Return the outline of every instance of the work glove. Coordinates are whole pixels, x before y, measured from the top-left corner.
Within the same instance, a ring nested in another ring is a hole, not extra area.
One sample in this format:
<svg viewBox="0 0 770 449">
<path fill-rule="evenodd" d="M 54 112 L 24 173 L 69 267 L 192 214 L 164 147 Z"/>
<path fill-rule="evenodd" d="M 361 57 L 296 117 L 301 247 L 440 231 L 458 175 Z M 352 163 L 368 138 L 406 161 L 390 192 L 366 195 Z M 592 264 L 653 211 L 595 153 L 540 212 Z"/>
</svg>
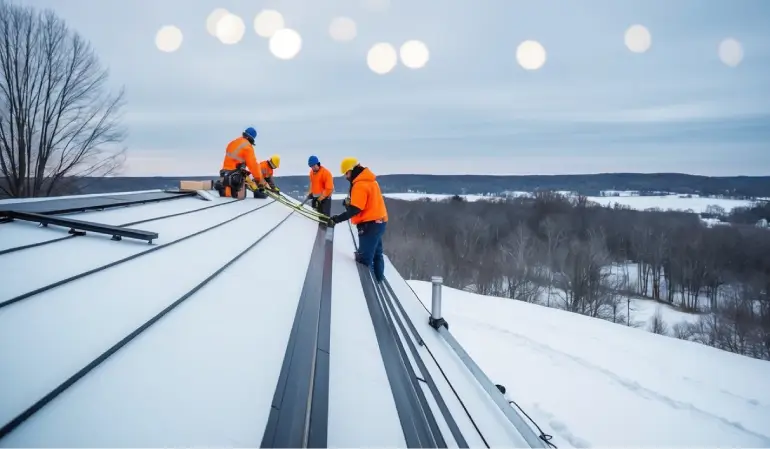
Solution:
<svg viewBox="0 0 770 449">
<path fill-rule="evenodd" d="M 311 202 L 311 204 L 312 208 L 317 209 L 318 207 L 319 202 L 318 202 L 317 198 L 313 198 Z"/>
<path fill-rule="evenodd" d="M 307 200 L 310 200 L 314 198 L 312 194 L 313 193 L 309 193 L 309 195 L 308 193 L 305 199 Z"/>
<path fill-rule="evenodd" d="M 337 221 L 335 219 L 336 216 L 334 216 L 326 219 L 326 224 L 331 227 L 334 227 L 337 223 Z"/>
<path fill-rule="evenodd" d="M 346 197 L 343 201 L 343 204 L 346 208 L 349 207 L 350 203 L 350 197 Z"/>
</svg>

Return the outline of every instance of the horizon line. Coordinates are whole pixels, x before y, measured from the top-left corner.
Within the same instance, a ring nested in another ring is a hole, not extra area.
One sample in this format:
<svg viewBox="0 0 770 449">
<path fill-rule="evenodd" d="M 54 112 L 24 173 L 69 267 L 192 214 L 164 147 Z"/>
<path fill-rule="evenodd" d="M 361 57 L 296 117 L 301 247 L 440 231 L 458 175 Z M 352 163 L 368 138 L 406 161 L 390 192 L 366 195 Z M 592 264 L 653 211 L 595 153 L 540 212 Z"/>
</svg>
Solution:
<svg viewBox="0 0 770 449">
<path fill-rule="evenodd" d="M 583 173 L 555 174 L 488 174 L 454 173 L 445 174 L 423 173 L 416 172 L 412 173 L 395 173 L 377 174 L 376 177 L 395 176 L 421 176 L 444 177 L 517 177 L 521 178 L 528 177 L 567 177 L 590 176 L 617 175 L 642 175 L 646 176 L 667 175 L 687 176 L 705 178 L 770 178 L 770 174 L 762 175 L 708 175 L 680 172 L 605 172 Z M 174 178 L 195 177 L 218 178 L 218 175 L 195 174 L 178 175 L 176 174 L 165 174 L 163 175 L 123 175 L 83 177 L 86 178 Z M 276 174 L 275 178 L 297 176 L 308 176 L 306 172 L 301 174 Z M 339 178 L 344 175 L 334 175 L 333 178 Z"/>
</svg>

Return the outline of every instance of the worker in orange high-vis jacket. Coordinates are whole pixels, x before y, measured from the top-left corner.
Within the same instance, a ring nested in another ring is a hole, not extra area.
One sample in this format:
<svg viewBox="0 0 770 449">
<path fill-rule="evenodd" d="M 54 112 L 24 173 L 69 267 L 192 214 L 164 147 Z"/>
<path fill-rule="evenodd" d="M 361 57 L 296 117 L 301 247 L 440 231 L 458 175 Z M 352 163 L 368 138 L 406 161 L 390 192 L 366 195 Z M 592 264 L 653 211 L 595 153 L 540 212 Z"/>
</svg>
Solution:
<svg viewBox="0 0 770 449">
<path fill-rule="evenodd" d="M 316 156 L 310 156 L 308 160 L 308 165 L 311 169 L 309 173 L 310 182 L 308 194 L 306 200 L 312 200 L 312 207 L 319 212 L 327 216 L 331 215 L 331 197 L 334 190 L 334 183 L 332 174 L 328 169 L 322 166 L 319 160 Z"/>
<path fill-rule="evenodd" d="M 274 170 L 280 167 L 280 155 L 274 154 L 268 159 L 260 162 L 260 171 L 263 178 L 271 190 L 277 193 L 281 191 L 275 184 L 274 179 Z"/>
<path fill-rule="evenodd" d="M 220 177 L 214 186 L 221 196 L 243 199 L 245 194 L 246 171 L 247 167 L 260 189 L 264 189 L 266 185 L 261 172 L 253 147 L 257 134 L 253 127 L 249 127 L 243 132 L 241 137 L 232 140 L 227 146 L 220 173 Z M 254 197 L 267 197 L 262 192 L 259 196 L 255 190 Z"/>
<path fill-rule="evenodd" d="M 379 185 L 373 172 L 368 168 L 361 166 L 355 158 L 349 157 L 342 160 L 340 168 L 342 173 L 350 183 L 349 197 L 344 201 L 346 211 L 341 214 L 335 215 L 329 218 L 328 223 L 332 226 L 349 219 L 357 227 L 359 244 L 356 256 L 356 261 L 371 268 L 377 281 L 381 282 L 384 278 L 384 264 L 382 238 L 385 232 L 388 216 L 384 199 Z"/>
</svg>

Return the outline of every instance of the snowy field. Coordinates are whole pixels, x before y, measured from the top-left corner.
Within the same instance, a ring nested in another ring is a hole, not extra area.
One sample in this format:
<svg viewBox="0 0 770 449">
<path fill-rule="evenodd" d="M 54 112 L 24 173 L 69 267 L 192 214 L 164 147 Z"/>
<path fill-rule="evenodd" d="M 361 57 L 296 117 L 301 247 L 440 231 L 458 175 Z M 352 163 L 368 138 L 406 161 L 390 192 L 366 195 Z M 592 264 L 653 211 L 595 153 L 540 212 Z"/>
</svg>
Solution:
<svg viewBox="0 0 770 449">
<path fill-rule="evenodd" d="M 426 198 L 429 198 L 433 200 L 438 200 L 450 198 L 455 195 L 445 194 L 436 194 L 414 193 L 385 193 L 384 196 L 389 198 L 398 199 L 409 201 L 414 201 Z M 475 201 L 498 198 L 493 196 L 475 195 L 460 195 L 468 201 Z M 342 200 L 348 195 L 345 193 L 333 193 L 332 199 Z"/>
<path fill-rule="evenodd" d="M 589 200 L 605 206 L 610 206 L 618 204 L 630 207 L 636 210 L 643 210 L 651 208 L 658 208 L 664 210 L 675 210 L 686 211 L 690 210 L 696 213 L 705 213 L 708 206 L 715 205 L 722 207 L 727 214 L 733 209 L 737 207 L 751 206 L 753 201 L 745 200 L 699 197 L 693 196 L 692 198 L 682 197 L 675 195 L 666 195 L 664 196 L 631 196 L 609 197 L 588 197 Z"/>
<path fill-rule="evenodd" d="M 642 196 L 622 195 L 624 196 L 589 196 L 587 200 L 606 206 L 611 206 L 616 203 L 638 210 L 645 210 L 651 208 L 658 208 L 664 210 L 670 210 L 691 211 L 695 213 L 704 213 L 709 205 L 717 205 L 723 208 L 727 214 L 735 207 L 751 206 L 753 202 L 749 200 L 714 198 L 693 196 L 689 198 L 676 195 Z M 455 195 L 447 194 L 403 193 L 388 193 L 383 195 L 390 198 L 412 201 L 427 198 L 438 200 L 450 198 Z M 459 195 L 470 201 L 477 201 L 501 198 L 501 196 L 479 195 Z M 510 192 L 507 196 L 529 196 L 529 192 Z M 333 194 L 333 199 L 344 199 L 346 194 Z M 569 192 L 558 192 L 565 194 L 572 194 Z"/>
<path fill-rule="evenodd" d="M 652 322 L 653 318 L 657 313 L 668 326 L 670 328 L 676 324 L 682 322 L 695 322 L 699 319 L 699 315 L 690 313 L 683 312 L 674 307 L 664 303 L 644 298 L 633 297 L 622 300 L 619 312 L 626 316 L 630 316 L 630 323 L 635 327 L 642 329 L 649 329 Z M 559 309 L 562 302 L 560 298 L 558 289 L 553 289 L 552 294 L 552 300 L 546 301 L 547 293 L 543 293 L 540 300 L 542 304 Z M 623 324 L 628 323 L 624 319 Z"/>
<path fill-rule="evenodd" d="M 505 385 L 509 394 L 552 438 L 557 447 L 770 447 L 770 362 L 753 359 L 697 344 L 533 304 L 473 294 L 443 287 L 443 311 L 453 333 L 494 382 Z M 428 282 L 408 281 L 428 308 L 431 302 L 431 286 Z"/>
</svg>

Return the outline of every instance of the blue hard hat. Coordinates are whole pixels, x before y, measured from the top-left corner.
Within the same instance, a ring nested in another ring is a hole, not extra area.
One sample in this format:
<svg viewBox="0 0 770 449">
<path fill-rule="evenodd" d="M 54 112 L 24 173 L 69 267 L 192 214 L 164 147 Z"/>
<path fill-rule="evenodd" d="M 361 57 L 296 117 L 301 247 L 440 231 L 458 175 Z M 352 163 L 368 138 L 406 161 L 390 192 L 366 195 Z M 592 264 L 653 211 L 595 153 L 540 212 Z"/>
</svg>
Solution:
<svg viewBox="0 0 770 449">
<path fill-rule="evenodd" d="M 311 167 L 315 165 L 320 163 L 318 157 L 314 156 L 310 156 L 308 160 L 308 166 Z"/>
<path fill-rule="evenodd" d="M 256 129 L 252 127 L 248 127 L 244 132 L 253 139 L 254 139 L 257 137 L 257 133 Z"/>
</svg>

